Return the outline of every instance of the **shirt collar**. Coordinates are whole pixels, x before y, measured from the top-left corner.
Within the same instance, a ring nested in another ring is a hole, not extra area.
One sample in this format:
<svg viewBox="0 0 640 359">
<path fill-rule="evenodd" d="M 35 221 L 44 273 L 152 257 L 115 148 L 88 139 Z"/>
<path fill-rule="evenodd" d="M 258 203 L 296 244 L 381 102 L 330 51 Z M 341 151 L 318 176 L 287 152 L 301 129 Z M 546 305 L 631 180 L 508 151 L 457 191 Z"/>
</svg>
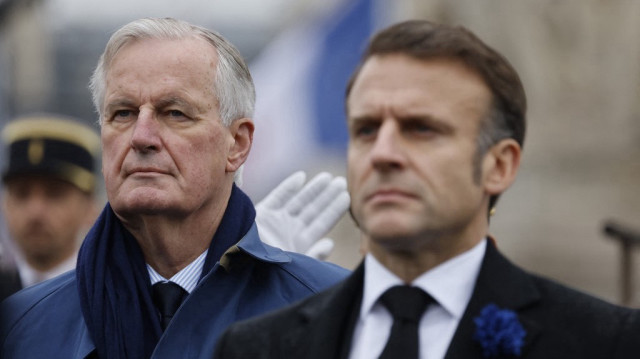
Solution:
<svg viewBox="0 0 640 359">
<path fill-rule="evenodd" d="M 486 241 L 482 240 L 471 249 L 447 261 L 424 273 L 413 281 L 412 285 L 421 288 L 431 295 L 447 312 L 457 319 L 461 318 L 473 292 L 474 285 L 480 269 L 486 248 Z M 360 317 L 364 318 L 371 310 L 381 295 L 389 288 L 396 285 L 404 285 L 403 281 L 385 267 L 370 253 L 365 258 L 365 271 L 363 295 Z"/>
<path fill-rule="evenodd" d="M 188 265 L 170 278 L 166 279 L 156 271 L 147 263 L 146 265 L 150 276 L 151 286 L 159 282 L 165 282 L 169 281 L 177 284 L 190 294 L 195 288 L 201 275 L 204 263 L 208 250 L 205 250 L 203 253 Z"/>
<path fill-rule="evenodd" d="M 17 266 L 21 281 L 23 287 L 27 287 L 58 276 L 75 268 L 77 258 L 77 254 L 74 254 L 55 267 L 47 271 L 43 272 L 37 270 L 32 267 L 20 256 L 16 256 L 16 266 Z"/>
<path fill-rule="evenodd" d="M 278 248 L 270 246 L 260 241 L 257 229 L 255 222 L 247 234 L 235 245 L 230 248 L 221 258 L 220 262 L 223 267 L 228 267 L 233 253 L 237 253 L 240 250 L 257 260 L 274 263 L 286 263 L 292 261 L 291 257 L 282 250 Z M 186 267 L 169 279 L 164 278 L 159 274 L 147 263 L 147 267 L 152 285 L 158 282 L 165 281 L 170 281 L 179 285 L 189 293 L 193 291 L 197 285 L 201 274 L 208 251 L 207 249 L 199 257 Z"/>
</svg>

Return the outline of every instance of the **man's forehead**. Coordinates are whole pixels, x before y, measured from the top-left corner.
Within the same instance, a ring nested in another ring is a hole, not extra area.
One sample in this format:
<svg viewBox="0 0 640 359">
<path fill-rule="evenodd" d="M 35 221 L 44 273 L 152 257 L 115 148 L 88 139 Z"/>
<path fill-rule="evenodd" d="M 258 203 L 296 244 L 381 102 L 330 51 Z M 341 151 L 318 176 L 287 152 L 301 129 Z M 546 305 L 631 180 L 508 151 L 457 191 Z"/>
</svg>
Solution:
<svg viewBox="0 0 640 359">
<path fill-rule="evenodd" d="M 127 78 L 124 84 L 120 82 L 114 85 L 121 86 L 135 84 L 140 77 L 151 74 L 160 81 L 168 78 L 172 75 L 178 75 L 184 77 L 192 77 L 192 81 L 208 81 L 215 76 L 218 63 L 218 54 L 216 49 L 204 39 L 194 38 L 179 39 L 143 39 L 134 41 L 120 48 L 106 67 L 105 78 L 107 88 L 112 87 L 114 81 L 124 76 Z"/>
<path fill-rule="evenodd" d="M 173 89 L 168 89 L 167 91 L 158 93 L 148 99 L 155 107 L 160 108 L 171 106 L 188 107 L 192 106 L 191 99 L 188 92 L 184 91 L 185 92 Z M 126 91 L 122 91 L 122 89 L 116 89 L 115 93 L 107 99 L 106 106 L 108 111 L 113 109 L 124 108 L 139 107 L 140 102 L 135 95 L 138 95 L 135 93 L 130 94 Z"/>
<path fill-rule="evenodd" d="M 106 80 L 104 109 L 106 113 L 114 108 L 125 107 L 129 108 L 138 106 L 142 102 L 152 102 L 158 106 L 179 105 L 194 105 L 194 98 L 199 98 L 203 95 L 209 97 L 213 101 L 217 101 L 214 85 L 217 62 L 217 54 L 214 48 L 204 39 L 195 37 L 176 40 L 170 39 L 146 39 L 135 42 L 128 46 L 141 46 L 129 53 L 127 48 L 121 49 L 112 62 L 106 73 Z M 205 48 L 209 48 L 212 52 L 200 51 Z M 162 47 L 157 50 L 153 47 Z"/>
<path fill-rule="evenodd" d="M 400 54 L 374 56 L 365 63 L 355 82 L 347 101 L 347 108 L 349 117 L 358 116 L 371 112 L 382 111 L 392 108 L 398 115 L 409 115 L 451 108 L 473 108 L 482 110 L 490 105 L 491 99 L 491 91 L 480 76 L 459 61 L 442 58 L 438 58 L 423 60 Z"/>
</svg>

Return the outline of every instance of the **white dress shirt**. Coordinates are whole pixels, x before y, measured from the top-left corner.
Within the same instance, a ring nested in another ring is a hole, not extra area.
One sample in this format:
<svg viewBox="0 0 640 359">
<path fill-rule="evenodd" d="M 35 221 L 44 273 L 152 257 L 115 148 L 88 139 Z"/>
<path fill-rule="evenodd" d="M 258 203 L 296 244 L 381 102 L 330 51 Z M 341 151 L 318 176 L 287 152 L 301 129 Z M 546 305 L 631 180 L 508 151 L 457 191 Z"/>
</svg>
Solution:
<svg viewBox="0 0 640 359">
<path fill-rule="evenodd" d="M 177 284 L 190 294 L 195 288 L 200 278 L 208 250 L 207 250 L 201 254 L 201 255 L 188 265 L 170 278 L 168 280 L 158 273 L 147 263 L 147 268 L 149 273 L 151 284 L 152 285 L 159 282 L 172 282 Z"/>
<path fill-rule="evenodd" d="M 76 268 L 77 254 L 75 254 L 70 257 L 55 267 L 45 272 L 40 271 L 32 267 L 20 256 L 16 256 L 16 265 L 20 276 L 22 287 L 25 288 L 41 282 L 45 280 L 51 279 Z"/>
<path fill-rule="evenodd" d="M 422 316 L 419 327 L 420 359 L 438 359 L 444 357 L 461 318 L 471 297 L 484 255 L 486 247 L 486 240 L 482 240 L 476 246 L 424 273 L 410 284 L 422 289 L 434 298 L 437 303 L 431 304 Z M 364 288 L 359 318 L 354 329 L 350 354 L 350 359 L 359 359 L 378 358 L 388 340 L 393 322 L 392 316 L 378 300 L 383 293 L 392 286 L 405 284 L 402 280 L 383 266 L 369 253 L 365 258 Z"/>
</svg>

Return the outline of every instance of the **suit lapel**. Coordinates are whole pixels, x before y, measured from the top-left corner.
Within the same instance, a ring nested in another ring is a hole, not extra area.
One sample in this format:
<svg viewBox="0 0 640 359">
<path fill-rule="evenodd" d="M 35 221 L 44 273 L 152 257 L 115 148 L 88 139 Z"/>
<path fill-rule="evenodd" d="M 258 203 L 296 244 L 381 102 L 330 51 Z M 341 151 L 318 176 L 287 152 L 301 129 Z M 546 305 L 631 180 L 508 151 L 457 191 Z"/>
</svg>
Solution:
<svg viewBox="0 0 640 359">
<path fill-rule="evenodd" d="M 289 331 L 287 336 L 283 338 L 284 352 L 301 354 L 296 356 L 312 359 L 337 358 L 348 357 L 353 330 L 357 319 L 362 296 L 364 273 L 364 265 L 362 262 L 348 278 L 314 298 L 299 308 L 294 329 Z M 293 347 L 304 351 L 302 352 L 292 351 Z M 299 343 L 306 343 L 304 346 Z"/>
<path fill-rule="evenodd" d="M 361 263 L 355 271 L 345 280 L 299 307 L 294 323 L 283 339 L 284 353 L 297 353 L 296 357 L 303 357 L 312 359 L 331 358 L 344 358 L 348 357 L 354 327 L 357 320 L 362 297 L 365 264 Z M 489 241 L 472 296 L 451 342 L 445 358 L 449 359 L 462 358 L 483 358 L 480 345 L 472 339 L 476 328 L 474 320 L 486 305 L 493 303 L 502 309 L 509 309 L 518 312 L 540 301 L 540 294 L 529 275 L 511 263 L 497 251 L 497 249 Z M 518 317 L 526 332 L 525 342 L 521 352 L 523 356 L 539 332 L 537 324 Z"/>
<path fill-rule="evenodd" d="M 495 304 L 502 309 L 509 309 L 518 312 L 540 300 L 540 295 L 529 275 L 511 263 L 502 255 L 498 251 L 490 241 L 488 241 L 485 255 L 475 286 L 472 296 L 448 349 L 445 359 L 460 358 L 483 358 L 480 345 L 472 339 L 476 329 L 474 318 L 478 316 L 484 307 L 491 303 Z M 525 321 L 521 316 L 518 317 L 526 332 L 525 341 L 522 351 L 523 355 L 539 331 L 535 323 Z"/>
</svg>

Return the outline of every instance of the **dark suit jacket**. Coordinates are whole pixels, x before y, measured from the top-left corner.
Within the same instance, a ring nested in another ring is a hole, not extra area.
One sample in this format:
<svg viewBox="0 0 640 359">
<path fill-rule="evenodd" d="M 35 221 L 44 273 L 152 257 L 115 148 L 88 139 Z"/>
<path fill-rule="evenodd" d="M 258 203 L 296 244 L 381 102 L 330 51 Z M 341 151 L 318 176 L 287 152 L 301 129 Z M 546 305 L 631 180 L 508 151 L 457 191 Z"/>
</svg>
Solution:
<svg viewBox="0 0 640 359">
<path fill-rule="evenodd" d="M 476 328 L 473 320 L 489 302 L 514 311 L 526 332 L 520 358 L 584 358 L 640 358 L 640 311 L 613 305 L 543 278 L 527 273 L 511 263 L 489 243 L 471 299 L 455 333 L 446 355 L 446 359 L 463 358 L 483 358 L 481 346 L 472 339 Z M 235 323 L 224 333 L 217 345 L 216 357 L 220 359 L 236 358 L 344 358 L 348 355 L 355 318 L 358 314 L 362 293 L 364 267 L 362 263 L 346 280 L 327 290 L 290 307 L 247 321 Z"/>
<path fill-rule="evenodd" d="M 13 294 L 18 291 L 22 288 L 21 280 L 19 275 L 17 271 L 12 269 L 4 268 L 0 266 L 0 303 L 7 297 Z"/>
</svg>

